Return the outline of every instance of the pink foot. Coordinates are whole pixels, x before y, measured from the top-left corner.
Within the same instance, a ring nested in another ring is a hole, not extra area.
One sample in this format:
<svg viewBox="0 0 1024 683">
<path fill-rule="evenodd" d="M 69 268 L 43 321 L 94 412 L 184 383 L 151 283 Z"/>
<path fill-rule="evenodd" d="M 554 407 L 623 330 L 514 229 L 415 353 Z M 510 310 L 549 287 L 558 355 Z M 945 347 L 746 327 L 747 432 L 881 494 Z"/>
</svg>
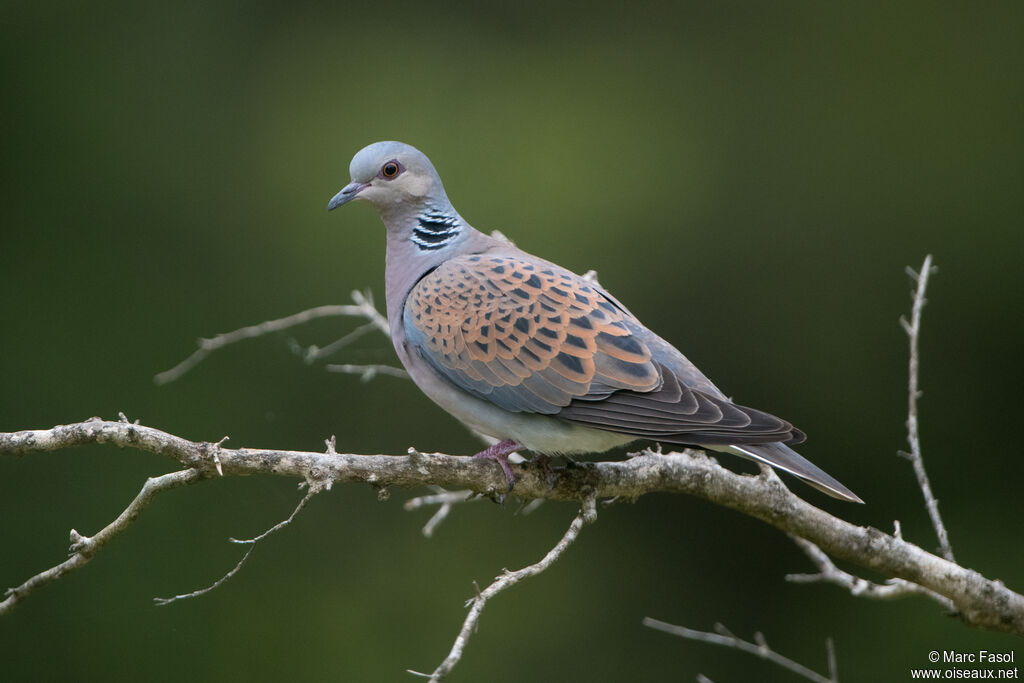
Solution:
<svg viewBox="0 0 1024 683">
<path fill-rule="evenodd" d="M 508 456 L 522 447 L 518 442 L 508 439 L 495 444 L 472 456 L 477 459 L 484 459 L 494 461 L 500 466 L 506 477 L 509 485 L 509 492 L 514 488 L 515 478 L 508 460 Z"/>
</svg>

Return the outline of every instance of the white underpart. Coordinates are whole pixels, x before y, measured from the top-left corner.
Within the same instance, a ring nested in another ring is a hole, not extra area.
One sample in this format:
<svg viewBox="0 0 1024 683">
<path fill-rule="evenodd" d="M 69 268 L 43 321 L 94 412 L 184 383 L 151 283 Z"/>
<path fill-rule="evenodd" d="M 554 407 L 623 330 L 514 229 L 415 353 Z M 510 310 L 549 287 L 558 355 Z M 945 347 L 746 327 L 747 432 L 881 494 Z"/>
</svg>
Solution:
<svg viewBox="0 0 1024 683">
<path fill-rule="evenodd" d="M 564 422 L 550 415 L 521 412 L 517 413 L 509 412 L 488 401 L 477 398 L 436 377 L 419 377 L 429 366 L 425 363 L 413 365 L 418 372 L 410 368 L 412 378 L 426 395 L 441 407 L 475 431 L 503 440 L 512 439 L 530 451 L 549 455 L 597 453 L 638 440 L 637 436 L 596 429 Z"/>
</svg>

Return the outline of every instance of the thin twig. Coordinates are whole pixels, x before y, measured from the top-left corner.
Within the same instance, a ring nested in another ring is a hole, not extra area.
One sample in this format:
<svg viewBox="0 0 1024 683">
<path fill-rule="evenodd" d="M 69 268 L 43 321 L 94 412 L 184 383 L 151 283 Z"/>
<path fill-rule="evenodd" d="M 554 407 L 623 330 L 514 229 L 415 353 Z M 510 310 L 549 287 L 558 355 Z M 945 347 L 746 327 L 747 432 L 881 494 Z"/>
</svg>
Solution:
<svg viewBox="0 0 1024 683">
<path fill-rule="evenodd" d="M 526 516 L 532 513 L 544 504 L 544 499 L 537 498 L 526 502 L 517 512 L 518 515 Z"/>
<path fill-rule="evenodd" d="M 439 525 L 445 520 L 453 507 L 451 503 L 445 503 L 439 507 L 422 528 L 421 533 L 427 538 L 431 538 Z"/>
<path fill-rule="evenodd" d="M 81 536 L 74 528 L 70 532 L 71 545 L 69 551 L 70 557 L 65 561 L 33 576 L 19 586 L 7 589 L 5 598 L 0 604 L 0 615 L 6 614 L 19 602 L 35 590 L 64 576 L 84 566 L 110 541 L 125 530 L 133 523 L 144 508 L 150 504 L 155 496 L 162 492 L 197 482 L 203 479 L 206 475 L 197 469 L 189 468 L 152 478 L 148 478 L 140 491 L 120 515 L 92 537 Z"/>
<path fill-rule="evenodd" d="M 391 366 L 378 364 L 368 364 L 364 365 L 354 364 L 329 364 L 324 367 L 327 371 L 339 373 L 359 375 L 363 382 L 368 382 L 378 375 L 387 375 L 405 379 L 409 379 L 409 374 L 403 369 Z"/>
<path fill-rule="evenodd" d="M 373 322 L 367 322 L 338 339 L 322 347 L 315 345 L 311 345 L 307 347 L 303 347 L 295 343 L 293 348 L 296 353 L 301 356 L 306 363 L 310 364 L 322 358 L 330 356 L 346 346 L 357 340 L 369 332 L 378 330 L 377 325 Z"/>
<path fill-rule="evenodd" d="M 826 677 L 772 650 L 760 632 L 755 634 L 755 642 L 745 641 L 731 633 L 721 624 L 715 624 L 715 633 L 699 631 L 657 620 L 646 616 L 641 623 L 645 626 L 691 640 L 724 646 L 757 656 L 816 683 L 839 683 L 835 677 L 834 664 L 830 662 L 830 676 Z M 831 652 L 828 642 L 826 646 L 827 652 Z"/>
<path fill-rule="evenodd" d="M 372 293 L 368 288 L 365 293 L 358 290 L 352 291 L 350 295 L 354 303 L 360 310 L 359 314 L 365 317 L 371 322 L 386 336 L 390 338 L 390 327 L 387 317 L 379 312 L 373 300 Z"/>
<path fill-rule="evenodd" d="M 789 574 L 784 578 L 791 583 L 832 583 L 848 590 L 853 596 L 879 600 L 891 600 L 914 595 L 924 595 L 937 602 L 950 612 L 955 611 L 955 606 L 951 600 L 918 584 L 897 578 L 890 579 L 884 584 L 877 584 L 839 569 L 818 546 L 805 539 L 790 535 L 791 539 L 799 546 L 813 563 L 818 567 L 819 574 Z"/>
<path fill-rule="evenodd" d="M 907 266 L 907 272 L 916 284 L 916 288 L 912 294 L 913 300 L 910 322 L 901 317 L 900 322 L 908 337 L 909 345 L 908 401 L 907 436 L 910 452 L 901 454 L 910 460 L 925 501 L 926 508 L 938 538 L 941 553 L 948 561 L 955 562 L 954 556 L 945 527 L 938 509 L 938 501 L 933 494 L 924 465 L 920 444 L 917 400 L 922 394 L 919 388 L 919 340 L 922 310 L 927 301 L 925 297 L 929 276 L 938 270 L 932 264 L 932 257 L 929 253 L 925 259 L 919 274 Z"/>
<path fill-rule="evenodd" d="M 486 500 L 471 490 L 465 490 L 449 491 L 437 486 L 430 486 L 435 492 L 434 494 L 415 497 L 408 500 L 404 503 L 404 510 L 411 511 L 430 505 L 438 505 L 438 508 L 422 529 L 423 535 L 428 538 L 432 537 L 437 528 L 448 516 L 456 504 Z M 544 499 L 536 498 L 525 502 L 516 510 L 516 514 L 524 516 L 529 515 L 544 503 Z"/>
<path fill-rule="evenodd" d="M 281 331 L 323 317 L 349 316 L 366 318 L 375 328 L 389 336 L 388 320 L 376 309 L 370 295 L 355 291 L 351 295 L 355 304 L 343 305 L 326 305 L 313 308 L 282 318 L 244 327 L 209 338 L 202 338 L 197 341 L 198 347 L 191 355 L 169 370 L 157 374 L 154 378 L 155 384 L 162 385 L 177 380 L 203 360 L 212 352 L 225 346 L 247 339 L 254 338 Z"/>
<path fill-rule="evenodd" d="M 440 487 L 432 486 L 435 494 L 415 497 L 406 501 L 403 506 L 406 511 L 412 511 L 428 505 L 438 505 L 439 507 L 424 526 L 421 531 L 425 537 L 431 538 L 436 529 L 446 518 L 455 504 L 484 499 L 476 496 L 472 490 L 448 491 Z"/>
<path fill-rule="evenodd" d="M 838 674 L 837 661 L 834 642 L 833 638 L 830 636 L 826 638 L 826 648 L 827 662 L 829 674 L 829 680 L 838 681 Z"/>
<path fill-rule="evenodd" d="M 483 500 L 480 498 L 473 498 L 475 492 L 468 490 L 448 491 L 440 487 L 431 486 L 435 493 L 427 495 L 414 497 L 408 500 L 403 504 L 403 508 L 407 511 L 415 510 L 425 506 L 451 504 L 456 503 L 466 502 L 471 499 L 478 500 Z"/>
<path fill-rule="evenodd" d="M 541 573 L 558 560 L 575 540 L 584 525 L 593 522 L 596 518 L 596 505 L 594 496 L 588 496 L 583 502 L 580 512 L 574 519 L 560 541 L 538 562 L 516 571 L 506 570 L 474 598 L 467 602 L 469 612 L 449 654 L 441 664 L 429 675 L 409 670 L 410 673 L 426 677 L 433 683 L 443 680 L 458 663 L 471 634 L 475 629 L 486 603 L 497 594 L 523 580 Z"/>
<path fill-rule="evenodd" d="M 311 482 L 305 495 L 300 501 L 289 517 L 273 526 L 254 538 L 241 540 L 230 537 L 230 542 L 238 544 L 246 544 L 250 546 L 236 565 L 219 579 L 207 587 L 185 594 L 181 594 L 168 598 L 154 598 L 154 603 L 158 606 L 164 606 L 179 600 L 187 599 L 201 596 L 216 589 L 229 580 L 242 568 L 259 541 L 287 526 L 305 506 L 311 498 L 325 488 L 323 484 L 316 482 Z"/>
</svg>

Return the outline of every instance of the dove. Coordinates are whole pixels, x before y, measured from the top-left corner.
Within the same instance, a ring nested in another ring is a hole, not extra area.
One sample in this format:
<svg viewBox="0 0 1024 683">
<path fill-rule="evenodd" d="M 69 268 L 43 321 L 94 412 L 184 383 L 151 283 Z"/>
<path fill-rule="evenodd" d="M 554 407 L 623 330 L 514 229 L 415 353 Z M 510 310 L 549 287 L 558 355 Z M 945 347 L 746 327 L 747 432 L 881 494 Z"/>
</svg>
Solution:
<svg viewBox="0 0 1024 683">
<path fill-rule="evenodd" d="M 431 161 L 420 150 L 398 141 L 373 142 L 355 154 L 349 167 L 351 179 L 328 203 L 328 211 L 357 200 L 374 206 L 386 228 L 386 306 L 391 338 L 400 361 L 422 393 L 473 430 L 497 439 L 497 443 L 473 456 L 498 463 L 512 488 L 516 479 L 507 457 L 521 448 L 542 456 L 598 453 L 639 440 L 732 453 L 786 471 L 832 497 L 853 502 L 864 502 L 849 489 L 789 447 L 805 440 L 805 434 L 783 418 L 733 402 L 674 346 L 651 331 L 612 295 L 596 283 L 473 228 L 454 208 Z"/>
</svg>

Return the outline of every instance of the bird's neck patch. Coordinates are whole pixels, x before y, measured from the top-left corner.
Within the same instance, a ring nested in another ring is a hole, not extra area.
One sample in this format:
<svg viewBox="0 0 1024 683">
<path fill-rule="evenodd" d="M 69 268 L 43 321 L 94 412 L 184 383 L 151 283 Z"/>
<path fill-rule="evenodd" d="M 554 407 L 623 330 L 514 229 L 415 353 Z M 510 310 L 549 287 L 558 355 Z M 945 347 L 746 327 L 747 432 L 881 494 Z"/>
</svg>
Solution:
<svg viewBox="0 0 1024 683">
<path fill-rule="evenodd" d="M 462 226 L 454 211 L 434 208 L 428 208 L 416 217 L 417 224 L 413 229 L 410 239 L 421 251 L 431 251 L 441 249 L 455 240 L 461 232 Z"/>
</svg>

